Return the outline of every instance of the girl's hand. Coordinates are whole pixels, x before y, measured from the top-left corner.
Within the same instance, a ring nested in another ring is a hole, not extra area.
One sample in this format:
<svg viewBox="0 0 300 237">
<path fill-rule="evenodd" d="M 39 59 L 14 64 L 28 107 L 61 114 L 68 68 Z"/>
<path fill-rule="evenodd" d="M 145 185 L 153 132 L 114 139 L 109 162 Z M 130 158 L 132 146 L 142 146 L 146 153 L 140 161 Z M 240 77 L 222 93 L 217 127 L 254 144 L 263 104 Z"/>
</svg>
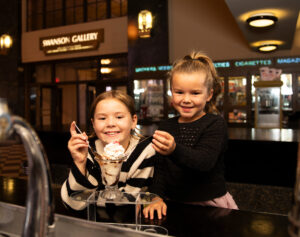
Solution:
<svg viewBox="0 0 300 237">
<path fill-rule="evenodd" d="M 70 152 L 74 162 L 83 175 L 85 175 L 86 169 L 86 164 L 88 153 L 88 138 L 84 131 L 83 135 L 76 132 L 75 126 L 75 124 L 74 120 L 71 124 L 70 129 L 71 137 L 68 143 L 68 148 Z"/>
<path fill-rule="evenodd" d="M 158 212 L 157 213 L 158 219 L 161 219 L 162 217 L 162 213 L 165 216 L 167 212 L 167 206 L 161 198 L 157 197 L 152 200 L 152 201 L 159 200 L 155 202 L 150 204 L 146 207 L 143 209 L 143 213 L 145 218 L 148 218 L 150 212 L 150 219 L 153 219 L 154 217 L 154 211 Z"/>
<path fill-rule="evenodd" d="M 175 150 L 176 144 L 176 143 L 173 136 L 167 132 L 158 130 L 157 129 L 153 135 L 152 144 L 153 142 L 153 148 L 159 153 L 163 155 L 169 155 Z"/>
</svg>

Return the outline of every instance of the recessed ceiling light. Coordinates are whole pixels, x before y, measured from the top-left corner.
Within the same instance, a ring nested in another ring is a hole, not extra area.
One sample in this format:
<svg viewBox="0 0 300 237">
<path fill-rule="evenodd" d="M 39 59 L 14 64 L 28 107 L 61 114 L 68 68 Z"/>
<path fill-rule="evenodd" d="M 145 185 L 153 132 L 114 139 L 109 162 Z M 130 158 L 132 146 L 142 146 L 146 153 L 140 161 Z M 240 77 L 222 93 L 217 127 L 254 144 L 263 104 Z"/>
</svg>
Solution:
<svg viewBox="0 0 300 237">
<path fill-rule="evenodd" d="M 247 20 L 247 22 L 250 26 L 255 27 L 267 27 L 273 25 L 278 20 L 276 16 L 275 16 L 271 13 L 259 13 L 261 14 L 257 14 L 250 16 Z"/>
<path fill-rule="evenodd" d="M 264 44 L 258 47 L 258 49 L 259 51 L 264 52 L 271 52 L 277 49 L 278 47 L 278 45 L 274 44 Z"/>
</svg>

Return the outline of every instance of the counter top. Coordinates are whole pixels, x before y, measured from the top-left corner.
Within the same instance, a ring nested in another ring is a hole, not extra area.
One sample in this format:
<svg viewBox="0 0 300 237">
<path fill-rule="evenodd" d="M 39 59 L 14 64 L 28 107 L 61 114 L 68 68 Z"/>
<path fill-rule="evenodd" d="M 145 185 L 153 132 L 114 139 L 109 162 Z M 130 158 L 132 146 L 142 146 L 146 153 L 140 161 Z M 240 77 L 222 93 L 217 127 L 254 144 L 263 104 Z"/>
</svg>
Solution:
<svg viewBox="0 0 300 237">
<path fill-rule="evenodd" d="M 154 220 L 142 219 L 143 224 L 153 224 L 162 226 L 168 229 L 169 235 L 186 237 L 193 236 L 200 236 L 211 237 L 216 236 L 233 237 L 264 236 L 288 237 L 287 227 L 289 223 L 287 216 L 263 213 L 209 207 L 205 207 L 183 204 L 172 202 L 167 202 L 168 208 L 168 215 L 161 220 L 156 219 Z M 23 179 L 15 179 L 0 176 L 0 201 L 21 205 L 25 205 L 27 180 Z M 104 222 L 109 222 L 113 219 L 122 222 L 123 220 L 129 223 L 133 223 L 134 219 L 134 213 L 132 209 L 131 215 L 127 215 L 124 207 L 107 207 L 106 213 L 98 212 Z M 56 213 L 65 215 L 69 215 L 81 218 L 85 218 L 85 212 L 75 214 L 63 205 L 60 198 L 60 185 L 53 185 L 53 190 L 56 206 Z"/>
<path fill-rule="evenodd" d="M 300 130 L 298 129 L 286 129 L 284 128 L 280 129 L 274 128 L 270 129 L 256 128 L 231 127 L 228 127 L 228 135 L 229 139 L 234 140 L 239 140 L 262 141 L 267 141 L 290 142 L 300 142 Z M 152 125 L 138 125 L 138 127 L 142 135 L 148 136 L 152 135 L 157 128 L 158 126 L 154 124 Z"/>
<path fill-rule="evenodd" d="M 253 128 L 228 128 L 228 133 L 229 139 L 234 140 L 241 140 L 262 141 L 268 141 L 287 142 L 300 142 L 300 130 L 296 129 L 280 129 L 272 128 L 274 129 Z"/>
</svg>

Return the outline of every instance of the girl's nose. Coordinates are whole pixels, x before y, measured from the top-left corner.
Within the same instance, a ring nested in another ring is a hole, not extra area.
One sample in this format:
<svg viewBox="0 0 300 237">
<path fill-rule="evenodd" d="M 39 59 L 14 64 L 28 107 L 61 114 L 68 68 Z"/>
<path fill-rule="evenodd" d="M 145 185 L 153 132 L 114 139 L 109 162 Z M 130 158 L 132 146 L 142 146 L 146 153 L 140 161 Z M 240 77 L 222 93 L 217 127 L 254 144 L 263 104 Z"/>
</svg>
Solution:
<svg viewBox="0 0 300 237">
<path fill-rule="evenodd" d="M 115 124 L 115 119 L 111 117 L 110 116 L 107 120 L 107 126 L 114 126 Z"/>
<path fill-rule="evenodd" d="M 185 94 L 183 98 L 183 102 L 187 103 L 191 101 L 190 99 L 190 95 L 186 94 Z"/>
</svg>

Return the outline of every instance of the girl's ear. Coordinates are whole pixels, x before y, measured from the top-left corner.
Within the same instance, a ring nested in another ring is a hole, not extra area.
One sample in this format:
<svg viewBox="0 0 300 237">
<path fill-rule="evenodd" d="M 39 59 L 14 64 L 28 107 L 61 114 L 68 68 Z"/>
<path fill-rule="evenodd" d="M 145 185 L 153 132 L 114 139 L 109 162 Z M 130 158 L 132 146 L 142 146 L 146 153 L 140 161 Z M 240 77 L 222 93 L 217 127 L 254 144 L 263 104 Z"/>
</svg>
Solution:
<svg viewBox="0 0 300 237">
<path fill-rule="evenodd" d="M 94 121 L 91 117 L 91 122 L 93 126 L 94 129 Z"/>
<path fill-rule="evenodd" d="M 208 94 L 208 97 L 206 101 L 208 102 L 212 99 L 214 90 L 212 88 Z"/>
<path fill-rule="evenodd" d="M 135 113 L 132 117 L 133 122 L 132 125 L 131 129 L 135 129 L 135 128 L 137 124 L 138 119 L 136 114 Z"/>
</svg>

